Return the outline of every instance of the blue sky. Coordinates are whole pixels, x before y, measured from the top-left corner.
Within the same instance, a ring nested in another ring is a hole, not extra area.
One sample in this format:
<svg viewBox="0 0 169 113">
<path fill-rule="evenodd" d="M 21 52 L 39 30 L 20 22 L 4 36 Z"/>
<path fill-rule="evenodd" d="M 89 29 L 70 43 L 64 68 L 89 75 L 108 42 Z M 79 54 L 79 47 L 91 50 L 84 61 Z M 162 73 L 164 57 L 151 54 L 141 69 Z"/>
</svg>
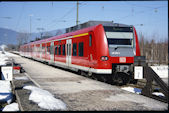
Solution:
<svg viewBox="0 0 169 113">
<path fill-rule="evenodd" d="M 121 23 L 135 26 L 138 33 L 141 32 L 148 37 L 153 35 L 157 35 L 161 38 L 168 38 L 168 1 L 80 1 L 79 10 L 79 20 L 81 24 L 90 20 L 113 21 L 116 23 Z M 0 27 L 7 28 L 21 32 L 30 32 L 30 15 L 34 15 L 31 18 L 32 32 L 39 32 L 36 28 L 43 28 L 47 31 L 54 30 L 62 28 L 65 28 L 76 25 L 76 1 L 54 2 L 42 2 L 0 2 Z M 11 17 L 11 19 L 7 19 L 3 17 Z M 141 23 L 144 26 L 140 26 Z"/>
</svg>

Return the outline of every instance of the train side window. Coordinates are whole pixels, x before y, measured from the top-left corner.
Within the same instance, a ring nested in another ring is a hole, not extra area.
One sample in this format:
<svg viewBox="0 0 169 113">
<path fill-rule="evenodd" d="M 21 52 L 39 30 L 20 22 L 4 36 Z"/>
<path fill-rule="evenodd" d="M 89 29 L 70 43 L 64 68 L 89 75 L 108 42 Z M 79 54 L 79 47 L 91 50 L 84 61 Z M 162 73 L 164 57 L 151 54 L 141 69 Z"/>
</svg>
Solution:
<svg viewBox="0 0 169 113">
<path fill-rule="evenodd" d="M 49 45 L 48 47 L 48 51 L 51 55 L 50 47 Z"/>
<path fill-rule="evenodd" d="M 83 42 L 80 42 L 79 45 L 79 52 L 78 50 L 79 56 L 83 56 Z"/>
<path fill-rule="evenodd" d="M 71 44 L 69 44 L 69 56 L 73 55 L 72 54 L 71 49 Z"/>
<path fill-rule="evenodd" d="M 59 45 L 59 55 L 61 55 L 61 45 Z"/>
<path fill-rule="evenodd" d="M 67 45 L 67 57 L 68 55 L 68 43 Z"/>
<path fill-rule="evenodd" d="M 47 53 L 50 54 L 50 48 L 51 47 L 47 46 Z"/>
<path fill-rule="evenodd" d="M 89 35 L 89 46 L 92 46 L 92 35 Z"/>
<path fill-rule="evenodd" d="M 77 44 L 75 43 L 73 43 L 73 56 L 77 56 Z"/>
<path fill-rule="evenodd" d="M 65 55 L 65 43 L 64 45 L 63 43 L 62 48 L 63 55 Z"/>
<path fill-rule="evenodd" d="M 55 55 L 57 55 L 57 45 L 55 48 Z"/>
<path fill-rule="evenodd" d="M 47 45 L 46 48 L 46 53 L 49 53 L 49 50 Z"/>
<path fill-rule="evenodd" d="M 45 47 L 42 47 L 42 53 L 45 54 Z"/>
</svg>

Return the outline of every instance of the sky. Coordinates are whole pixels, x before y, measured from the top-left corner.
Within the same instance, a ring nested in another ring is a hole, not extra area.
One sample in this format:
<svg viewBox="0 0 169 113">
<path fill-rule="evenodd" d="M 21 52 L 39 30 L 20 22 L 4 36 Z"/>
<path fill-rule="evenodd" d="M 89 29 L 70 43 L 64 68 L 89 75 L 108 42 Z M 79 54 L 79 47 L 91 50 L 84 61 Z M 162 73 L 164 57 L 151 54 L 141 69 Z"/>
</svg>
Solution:
<svg viewBox="0 0 169 113">
<path fill-rule="evenodd" d="M 161 38 L 168 38 L 168 1 L 79 1 L 79 24 L 92 20 L 108 21 L 112 21 L 116 23 L 120 23 L 130 25 L 134 25 L 137 31 L 137 33 L 141 33 L 147 37 L 155 35 Z M 0 2 L 0 27 L 5 28 L 11 29 L 20 32 L 30 32 L 30 27 L 32 32 L 40 32 L 39 28 L 44 31 L 48 31 L 65 28 L 70 27 L 76 25 L 76 18 L 77 12 L 76 8 L 77 1 L 65 1 L 61 2 L 57 1 L 25 2 L 7 2 L 3 1 L 5 2 Z"/>
</svg>

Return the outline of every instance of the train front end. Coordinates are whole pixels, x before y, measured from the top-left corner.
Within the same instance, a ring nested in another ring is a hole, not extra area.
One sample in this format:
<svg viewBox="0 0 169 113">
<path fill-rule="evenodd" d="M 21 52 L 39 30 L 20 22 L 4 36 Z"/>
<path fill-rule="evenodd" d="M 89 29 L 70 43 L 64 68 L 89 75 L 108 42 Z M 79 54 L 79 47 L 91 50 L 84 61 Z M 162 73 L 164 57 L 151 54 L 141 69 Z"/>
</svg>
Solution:
<svg viewBox="0 0 169 113">
<path fill-rule="evenodd" d="M 126 83 L 132 80 L 134 80 L 134 57 L 136 56 L 140 56 L 140 52 L 138 40 L 137 34 L 135 29 L 134 26 L 122 25 L 117 25 L 113 26 L 103 26 L 105 34 L 107 41 L 108 48 L 109 52 L 109 54 L 107 57 L 107 62 L 111 65 L 112 73 L 113 80 L 122 81 L 120 82 Z M 106 59 L 102 59 L 100 60 L 104 60 Z"/>
</svg>

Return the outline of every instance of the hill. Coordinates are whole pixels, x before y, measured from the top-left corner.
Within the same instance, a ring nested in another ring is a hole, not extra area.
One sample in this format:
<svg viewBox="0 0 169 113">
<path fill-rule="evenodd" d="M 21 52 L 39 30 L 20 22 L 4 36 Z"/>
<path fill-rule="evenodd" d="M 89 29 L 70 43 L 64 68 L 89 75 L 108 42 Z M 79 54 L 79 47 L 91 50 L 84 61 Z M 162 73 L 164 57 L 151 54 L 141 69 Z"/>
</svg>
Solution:
<svg viewBox="0 0 169 113">
<path fill-rule="evenodd" d="M 13 44 L 16 45 L 17 43 L 17 37 L 20 33 L 21 32 L 17 32 L 13 30 L 4 28 L 0 28 L 0 45 L 5 44 L 5 45 L 9 44 Z M 43 33 L 43 36 L 49 35 L 50 36 L 54 36 L 59 35 L 65 33 L 65 29 L 56 29 L 58 30 L 47 31 Z M 36 37 L 40 37 L 40 33 L 32 33 L 31 38 L 29 38 L 28 42 L 32 40 L 35 40 Z"/>
<path fill-rule="evenodd" d="M 18 32 L 16 32 L 16 31 L 4 28 L 0 28 L 0 45 L 3 44 L 16 44 L 17 42 L 16 38 L 18 34 Z"/>
</svg>

